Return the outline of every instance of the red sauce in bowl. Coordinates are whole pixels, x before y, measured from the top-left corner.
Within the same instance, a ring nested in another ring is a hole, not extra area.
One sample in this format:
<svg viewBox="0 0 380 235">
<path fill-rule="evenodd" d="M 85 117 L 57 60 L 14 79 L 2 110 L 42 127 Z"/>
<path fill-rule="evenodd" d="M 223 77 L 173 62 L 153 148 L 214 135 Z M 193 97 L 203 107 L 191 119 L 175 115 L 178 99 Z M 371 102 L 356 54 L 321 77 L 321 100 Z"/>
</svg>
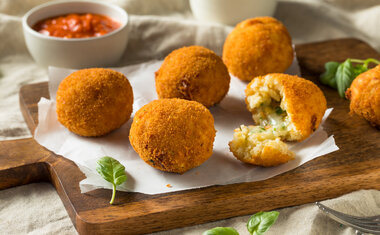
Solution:
<svg viewBox="0 0 380 235">
<path fill-rule="evenodd" d="M 55 37 L 70 38 L 84 38 L 100 36 L 104 35 L 117 29 L 122 25 L 118 22 L 117 22 L 106 16 L 98 14 L 86 13 L 88 14 L 69 14 L 50 18 L 37 22 L 32 28 L 38 32 L 42 34 Z"/>
</svg>

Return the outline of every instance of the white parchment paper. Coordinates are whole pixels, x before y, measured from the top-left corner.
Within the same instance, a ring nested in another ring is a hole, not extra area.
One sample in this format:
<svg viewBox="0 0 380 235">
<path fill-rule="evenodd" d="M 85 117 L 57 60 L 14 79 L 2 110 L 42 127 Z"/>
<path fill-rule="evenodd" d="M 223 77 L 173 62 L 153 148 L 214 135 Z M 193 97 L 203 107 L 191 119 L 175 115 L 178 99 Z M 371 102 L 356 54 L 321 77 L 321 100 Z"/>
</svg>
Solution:
<svg viewBox="0 0 380 235">
<path fill-rule="evenodd" d="M 34 136 L 37 141 L 46 148 L 75 162 L 84 173 L 88 177 L 79 183 L 82 193 L 98 188 L 112 188 L 111 184 L 102 179 L 95 170 L 97 159 L 103 156 L 110 156 L 116 158 L 125 166 L 128 179 L 117 190 L 139 192 L 149 194 L 154 194 L 217 185 L 264 180 L 295 168 L 315 158 L 337 150 L 333 136 L 328 137 L 327 133 L 323 130 L 323 124 L 307 139 L 300 143 L 292 143 L 290 148 L 296 155 L 296 159 L 276 167 L 267 168 L 257 167 L 243 163 L 235 159 L 229 150 L 228 143 L 233 138 L 233 130 L 242 124 L 249 125 L 254 124 L 251 115 L 246 109 L 244 99 L 244 91 L 247 84 L 232 76 L 229 93 L 220 104 L 210 109 L 215 121 L 216 135 L 213 154 L 204 164 L 181 175 L 173 173 L 162 172 L 151 167 L 142 160 L 130 145 L 128 137 L 131 123 L 135 112 L 144 105 L 157 98 L 154 79 L 154 72 L 158 70 L 163 61 L 153 61 L 147 63 L 114 69 L 126 75 L 132 85 L 134 96 L 133 113 L 131 119 L 120 128 L 103 137 L 91 138 L 81 137 L 70 132 L 58 122 L 55 110 L 55 96 L 59 83 L 74 70 L 49 67 L 49 87 L 51 100 L 42 98 L 38 104 L 39 122 Z M 286 73 L 299 75 L 299 69 L 296 60 Z M 325 121 L 332 109 L 328 109 L 325 114 L 324 119 Z"/>
</svg>

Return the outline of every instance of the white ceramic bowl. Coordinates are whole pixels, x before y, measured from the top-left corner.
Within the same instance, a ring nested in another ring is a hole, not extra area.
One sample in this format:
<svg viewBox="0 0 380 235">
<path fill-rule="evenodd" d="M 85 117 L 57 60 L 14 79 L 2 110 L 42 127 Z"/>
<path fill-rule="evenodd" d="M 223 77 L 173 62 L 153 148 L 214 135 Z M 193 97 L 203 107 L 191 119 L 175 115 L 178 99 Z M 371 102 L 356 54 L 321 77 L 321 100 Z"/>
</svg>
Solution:
<svg viewBox="0 0 380 235">
<path fill-rule="evenodd" d="M 213 22 L 225 24 L 233 26 L 242 21 L 246 19 L 261 16 L 273 16 L 277 4 L 277 0 L 190 0 L 190 4 L 193 14 L 195 18 L 201 21 L 208 22 Z"/>
<path fill-rule="evenodd" d="M 117 6 L 103 2 L 87 1 L 68 1 L 66 2 L 56 2 L 44 4 L 31 9 L 23 18 L 22 22 L 25 40 L 28 50 L 37 63 L 43 66 L 52 66 L 68 68 L 80 68 L 109 66 L 118 62 L 123 54 L 127 44 L 128 38 L 128 15 L 124 10 Z M 98 37 L 80 38 L 68 39 L 44 35 L 30 28 L 39 21 L 51 17 L 67 14 L 69 13 L 92 13 L 105 15 L 121 23 L 121 27 L 114 31 Z"/>
</svg>

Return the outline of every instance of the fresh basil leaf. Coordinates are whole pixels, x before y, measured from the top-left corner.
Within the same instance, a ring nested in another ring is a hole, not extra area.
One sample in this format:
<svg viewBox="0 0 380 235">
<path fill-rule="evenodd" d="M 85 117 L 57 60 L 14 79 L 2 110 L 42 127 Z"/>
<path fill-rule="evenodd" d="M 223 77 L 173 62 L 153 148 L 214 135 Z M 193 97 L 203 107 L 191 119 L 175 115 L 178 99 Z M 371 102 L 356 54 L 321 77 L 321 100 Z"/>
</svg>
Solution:
<svg viewBox="0 0 380 235">
<path fill-rule="evenodd" d="M 96 169 L 98 172 L 104 179 L 113 184 L 119 185 L 125 181 L 126 181 L 125 167 L 118 161 L 115 159 L 111 157 L 106 156 L 104 157 L 103 157 L 97 161 L 98 165 Z"/>
<path fill-rule="evenodd" d="M 325 71 L 322 75 L 321 73 L 320 79 L 321 83 L 329 86 L 336 89 L 337 88 L 336 77 L 336 73 L 337 69 L 340 64 L 340 63 L 332 61 L 330 62 L 325 63 Z"/>
<path fill-rule="evenodd" d="M 276 113 L 276 114 L 280 115 L 284 113 L 285 111 L 280 107 L 276 107 L 275 111 Z"/>
<path fill-rule="evenodd" d="M 368 70 L 368 65 L 371 63 L 375 63 L 373 64 L 379 65 L 380 63 L 380 61 L 373 58 L 369 58 L 367 59 L 362 62 L 364 67 Z"/>
<path fill-rule="evenodd" d="M 340 96 L 340 97 L 344 98 L 346 89 L 350 87 L 351 84 L 355 77 L 354 76 L 354 70 L 352 65 L 350 59 L 348 59 L 341 64 L 339 66 L 336 73 L 337 89 Z"/>
<path fill-rule="evenodd" d="M 270 211 L 272 212 L 259 212 L 253 215 L 249 220 L 247 224 L 247 228 L 250 234 L 253 235 L 260 235 L 264 233 L 274 224 L 277 219 L 279 215 L 279 212 L 275 211 Z"/>
<path fill-rule="evenodd" d="M 320 81 L 324 84 L 334 88 L 338 90 L 339 95 L 343 98 L 345 98 L 345 92 L 350 86 L 353 80 L 360 74 L 368 70 L 369 63 L 380 64 L 380 61 L 373 58 L 369 58 L 365 60 L 357 59 L 352 59 L 350 58 L 340 64 L 332 61 L 325 64 L 325 71 L 320 77 Z M 351 64 L 353 63 L 357 64 L 354 66 Z"/>
<path fill-rule="evenodd" d="M 239 235 L 239 234 L 234 228 L 230 227 L 215 227 L 215 228 L 208 230 L 202 233 L 202 235 Z"/>
<path fill-rule="evenodd" d="M 353 68 L 353 77 L 355 78 L 362 73 L 367 71 L 369 69 L 366 66 L 359 64 L 354 67 Z"/>
<path fill-rule="evenodd" d="M 127 177 L 125 172 L 125 168 L 120 162 L 115 159 L 111 157 L 106 156 L 101 158 L 97 161 L 98 165 L 96 168 L 97 172 L 107 181 L 113 184 L 113 192 L 110 204 L 112 204 L 114 200 L 116 192 L 116 186 L 121 184 L 126 181 Z"/>
</svg>

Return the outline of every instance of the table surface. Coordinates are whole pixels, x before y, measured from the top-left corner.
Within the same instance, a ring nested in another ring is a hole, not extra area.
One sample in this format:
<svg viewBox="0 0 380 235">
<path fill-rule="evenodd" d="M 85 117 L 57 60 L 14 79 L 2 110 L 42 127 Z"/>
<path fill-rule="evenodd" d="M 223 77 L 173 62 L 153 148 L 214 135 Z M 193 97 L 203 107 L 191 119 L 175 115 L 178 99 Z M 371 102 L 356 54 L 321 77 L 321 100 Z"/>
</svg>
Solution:
<svg viewBox="0 0 380 235">
<path fill-rule="evenodd" d="M 330 107 L 334 107 L 334 111 L 323 128 L 330 134 L 334 134 L 337 144 L 341 150 L 316 159 L 286 173 L 264 181 L 220 186 L 155 195 L 146 195 L 138 193 L 119 193 L 115 206 L 109 206 L 110 190 L 97 190 L 84 194 L 80 194 L 79 181 L 85 178 L 73 162 L 49 152 L 31 139 L 1 142 L 0 163 L 0 189 L 27 183 L 44 180 L 51 181 L 61 198 L 78 232 L 82 234 L 105 233 L 121 234 L 126 231 L 137 234 L 191 225 L 256 212 L 260 210 L 268 210 L 306 203 L 338 196 L 355 190 L 369 188 L 378 188 L 380 160 L 376 155 L 380 150 L 379 131 L 369 126 L 367 122 L 355 116 L 348 116 L 348 101 L 341 99 L 333 89 L 322 86 Z M 348 57 L 363 58 L 372 57 L 379 58 L 378 54 L 365 43 L 352 39 L 346 39 L 295 46 L 303 76 L 316 82 L 325 62 L 332 60 L 341 61 Z M 37 123 L 37 102 L 41 96 L 48 97 L 47 83 L 23 86 L 20 92 L 20 107 L 29 126 L 33 131 Z M 364 131 L 366 135 L 361 138 L 355 138 Z"/>
</svg>

